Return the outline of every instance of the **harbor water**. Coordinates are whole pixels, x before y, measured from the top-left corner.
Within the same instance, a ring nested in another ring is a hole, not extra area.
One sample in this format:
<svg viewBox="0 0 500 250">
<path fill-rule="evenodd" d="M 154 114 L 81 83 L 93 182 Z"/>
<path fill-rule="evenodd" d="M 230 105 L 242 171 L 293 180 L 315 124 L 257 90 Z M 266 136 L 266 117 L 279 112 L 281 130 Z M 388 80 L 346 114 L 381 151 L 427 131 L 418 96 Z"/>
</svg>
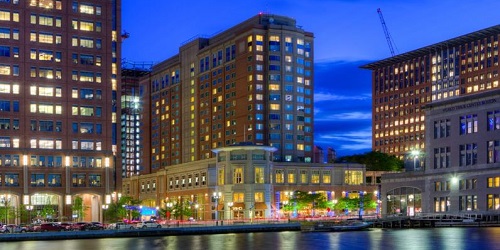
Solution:
<svg viewBox="0 0 500 250">
<path fill-rule="evenodd" d="M 384 229 L 376 228 L 365 231 L 343 232 L 279 232 L 199 235 L 152 237 L 116 238 L 39 241 L 0 242 L 0 250 L 94 250 L 130 250 L 145 249 L 149 250 L 168 249 L 181 249 L 185 250 L 198 249 L 212 249 L 216 250 L 231 249 L 270 249 L 274 250 L 289 249 L 305 249 L 309 250 L 318 249 L 324 250 L 329 249 L 403 249 L 407 250 L 416 249 L 420 250 L 433 249 L 448 249 L 453 250 L 470 249 L 491 250 L 500 249 L 500 227 L 468 227 L 464 228 L 451 227 L 445 228 L 395 229 Z"/>
</svg>

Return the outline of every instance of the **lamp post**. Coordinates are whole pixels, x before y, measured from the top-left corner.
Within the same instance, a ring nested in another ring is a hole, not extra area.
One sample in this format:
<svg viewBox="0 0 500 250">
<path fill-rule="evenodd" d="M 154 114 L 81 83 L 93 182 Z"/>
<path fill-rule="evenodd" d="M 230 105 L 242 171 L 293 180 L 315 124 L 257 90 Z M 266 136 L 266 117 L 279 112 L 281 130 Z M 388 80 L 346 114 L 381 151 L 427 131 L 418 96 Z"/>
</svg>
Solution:
<svg viewBox="0 0 500 250">
<path fill-rule="evenodd" d="M 27 209 L 29 214 L 28 219 L 28 224 L 32 223 L 31 222 L 31 211 L 33 210 L 34 206 L 30 205 L 26 205 L 26 211 Z"/>
<path fill-rule="evenodd" d="M 230 214 L 229 219 L 232 220 L 232 212 L 233 214 L 232 208 L 234 204 L 233 202 L 228 202 L 227 204 L 229 208 L 229 216 Z"/>
<path fill-rule="evenodd" d="M 172 206 L 173 208 L 173 203 L 171 202 L 167 202 L 166 205 L 168 214 L 168 218 L 166 219 L 170 220 L 171 216 Z"/>
<path fill-rule="evenodd" d="M 285 208 L 289 204 L 289 200 L 284 200 L 283 203 L 284 207 L 283 205 L 283 209 L 286 213 L 286 217 L 287 215 L 288 221 L 290 219 L 289 212 L 290 211 L 285 211 Z M 289 209 L 287 207 L 286 209 L 287 210 Z"/>
<path fill-rule="evenodd" d="M 194 206 L 195 210 L 195 218 L 194 216 L 195 220 L 196 220 L 200 219 L 198 218 L 198 214 L 199 204 L 195 204 Z"/>
<path fill-rule="evenodd" d="M 222 193 L 220 192 L 214 192 L 212 197 L 215 203 L 214 210 L 215 210 L 215 214 L 216 226 L 218 223 L 218 202 L 221 197 L 222 197 Z"/>
<path fill-rule="evenodd" d="M 413 169 L 414 171 L 417 170 L 417 161 L 420 154 L 420 151 L 416 150 L 412 150 L 410 154 L 413 156 L 413 163 L 414 163 L 413 165 L 414 169 Z"/>
<path fill-rule="evenodd" d="M 104 224 L 106 220 L 105 216 L 106 218 L 106 211 L 109 207 L 109 206 L 108 204 L 104 204 L 102 205 L 103 215 L 103 224 Z"/>
<path fill-rule="evenodd" d="M 364 207 L 364 196 L 366 193 L 366 191 L 360 191 L 359 196 L 360 196 L 359 205 L 359 220 L 362 220 L 362 216 Z"/>
</svg>

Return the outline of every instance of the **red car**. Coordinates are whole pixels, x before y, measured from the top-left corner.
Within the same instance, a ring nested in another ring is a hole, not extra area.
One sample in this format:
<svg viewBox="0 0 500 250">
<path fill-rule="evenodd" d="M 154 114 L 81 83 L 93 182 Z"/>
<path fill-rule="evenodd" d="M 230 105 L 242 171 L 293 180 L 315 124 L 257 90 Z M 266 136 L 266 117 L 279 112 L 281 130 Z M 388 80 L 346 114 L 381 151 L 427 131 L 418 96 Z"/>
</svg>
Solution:
<svg viewBox="0 0 500 250">
<path fill-rule="evenodd" d="M 40 227 L 40 231 L 44 232 L 51 231 L 65 231 L 65 227 L 61 225 L 58 223 L 42 223 Z"/>
</svg>

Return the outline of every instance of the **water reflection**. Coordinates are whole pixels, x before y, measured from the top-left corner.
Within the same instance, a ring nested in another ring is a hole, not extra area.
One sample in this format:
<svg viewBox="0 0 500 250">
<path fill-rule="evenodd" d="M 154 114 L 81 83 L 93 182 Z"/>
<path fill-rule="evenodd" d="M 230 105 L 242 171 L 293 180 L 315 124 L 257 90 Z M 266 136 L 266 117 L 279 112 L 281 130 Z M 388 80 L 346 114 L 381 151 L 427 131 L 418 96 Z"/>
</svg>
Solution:
<svg viewBox="0 0 500 250">
<path fill-rule="evenodd" d="M 128 250 L 145 249 L 149 250 L 168 249 L 181 249 L 185 250 L 198 249 L 213 249 L 217 250 L 230 249 L 264 249 L 281 250 L 304 249 L 313 250 L 318 249 L 322 250 L 331 249 L 403 249 L 407 250 L 446 249 L 454 250 L 469 249 L 500 249 L 500 228 L 437 228 L 433 229 L 373 229 L 368 231 L 335 233 L 311 233 L 291 232 L 203 235 L 155 237 L 95 239 L 51 241 L 0 242 L 0 250 L 29 250 L 33 249 L 40 250 L 48 249 L 53 250 L 101 250 Z"/>
</svg>

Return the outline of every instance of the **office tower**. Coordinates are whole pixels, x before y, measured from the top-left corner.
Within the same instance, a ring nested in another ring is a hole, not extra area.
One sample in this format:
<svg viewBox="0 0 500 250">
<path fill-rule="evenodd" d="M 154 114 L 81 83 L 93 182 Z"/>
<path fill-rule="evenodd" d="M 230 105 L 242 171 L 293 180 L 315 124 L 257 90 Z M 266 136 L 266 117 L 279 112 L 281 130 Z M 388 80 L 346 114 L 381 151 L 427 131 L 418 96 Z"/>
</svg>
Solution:
<svg viewBox="0 0 500 250">
<path fill-rule="evenodd" d="M 498 42 L 500 26 L 495 26 L 477 31 L 418 49 L 365 65 L 361 67 L 372 70 L 373 105 L 372 112 L 372 136 L 373 140 L 372 145 L 373 150 L 396 155 L 401 158 L 410 159 L 411 163 L 417 158 L 417 165 L 424 161 L 418 160 L 424 157 L 425 146 L 425 113 L 424 106 L 428 104 L 492 90 L 499 88 Z"/>
<path fill-rule="evenodd" d="M 293 162 L 312 162 L 313 152 L 313 34 L 304 30 L 291 18 L 267 14 L 259 14 L 216 35 L 205 38 L 199 37 L 191 39 L 182 44 L 178 54 L 154 66 L 150 76 L 142 80 L 144 99 L 144 107 L 149 107 L 151 135 L 150 156 L 144 156 L 145 165 L 152 169 L 144 169 L 143 173 L 149 173 L 165 167 L 214 157 L 213 149 L 243 142 L 259 145 L 269 145 L 278 149 L 274 154 L 274 161 Z"/>
<path fill-rule="evenodd" d="M 120 0 L 97 1 L 25 0 L 0 1 L 0 127 L 2 134 L 0 138 L 0 199 L 4 208 L 34 210 L 31 214 L 43 214 L 42 219 L 99 220 L 102 216 L 99 211 L 107 195 L 115 189 L 114 171 L 115 163 L 119 163 L 117 148 L 119 141 L 117 126 L 119 97 L 118 84 L 120 73 Z M 75 202 L 83 204 L 84 209 L 77 211 L 72 207 Z M 21 222 L 22 218 L 8 218 L 7 222 Z"/>
<path fill-rule="evenodd" d="M 149 144 L 149 128 L 145 128 L 141 119 L 146 119 L 149 117 L 143 115 L 144 110 L 140 95 L 140 78 L 150 74 L 153 63 L 122 62 L 121 83 L 121 155 L 122 163 L 121 176 L 124 178 L 139 174 L 140 170 L 144 168 L 144 164 L 141 156 L 145 154 L 143 145 Z"/>
</svg>

